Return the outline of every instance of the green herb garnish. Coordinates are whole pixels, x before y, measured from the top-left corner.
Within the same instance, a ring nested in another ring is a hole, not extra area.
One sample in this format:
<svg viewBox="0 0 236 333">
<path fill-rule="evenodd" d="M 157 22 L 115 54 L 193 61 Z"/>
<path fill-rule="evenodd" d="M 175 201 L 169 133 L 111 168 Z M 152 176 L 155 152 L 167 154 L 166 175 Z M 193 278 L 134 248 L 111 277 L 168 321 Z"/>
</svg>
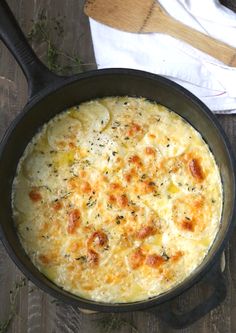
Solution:
<svg viewBox="0 0 236 333">
<path fill-rule="evenodd" d="M 111 332 L 116 330 L 119 331 L 123 326 L 127 326 L 131 328 L 131 332 L 139 333 L 137 328 L 133 323 L 123 319 L 117 314 L 111 314 L 111 315 L 103 317 L 103 318 L 95 320 L 98 325 L 99 325 L 101 333 L 111 333 Z"/>
<path fill-rule="evenodd" d="M 76 74 L 82 72 L 84 65 L 95 65 L 93 64 L 84 63 L 77 54 L 71 54 L 63 51 L 57 45 L 64 36 L 63 20 L 64 18 L 60 16 L 56 18 L 48 18 L 47 13 L 44 8 L 39 14 L 36 20 L 32 20 L 32 26 L 30 31 L 28 34 L 28 38 L 32 45 L 36 44 L 45 47 L 45 57 L 46 63 L 49 69 L 54 72 L 58 74 L 64 75 L 71 74 Z M 66 65 L 62 65 L 62 63 L 66 63 Z M 56 44 L 56 39 L 58 41 Z"/>
</svg>

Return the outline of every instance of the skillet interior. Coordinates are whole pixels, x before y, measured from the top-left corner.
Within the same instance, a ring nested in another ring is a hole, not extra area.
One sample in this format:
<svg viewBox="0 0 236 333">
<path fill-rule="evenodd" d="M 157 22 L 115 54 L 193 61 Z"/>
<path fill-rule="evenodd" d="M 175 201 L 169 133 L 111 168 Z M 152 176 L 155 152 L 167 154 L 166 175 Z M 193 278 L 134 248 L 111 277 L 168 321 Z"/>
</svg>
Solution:
<svg viewBox="0 0 236 333">
<path fill-rule="evenodd" d="M 23 272 L 37 285 L 54 296 L 72 304 L 85 308 L 102 311 L 131 311 L 159 304 L 177 295 L 191 286 L 209 269 L 223 248 L 233 222 L 235 199 L 235 180 L 233 154 L 226 138 L 216 119 L 210 112 L 207 107 L 189 92 L 170 81 L 161 77 L 144 72 L 125 69 L 108 69 L 85 73 L 77 78 L 65 80 L 31 101 L 13 123 L 2 141 L 0 153 L 0 180 L 1 184 L 0 201 L 0 218 L 3 236 L 3 241 L 11 257 Z M 221 226 L 214 243 L 203 263 L 194 271 L 192 275 L 176 287 L 165 293 L 151 299 L 134 303 L 116 304 L 99 303 L 83 299 L 64 291 L 51 282 L 37 270 L 26 255 L 18 239 L 11 215 L 11 187 L 18 162 L 27 144 L 40 127 L 51 118 L 68 107 L 93 99 L 108 96 L 124 96 L 124 95 L 148 98 L 164 105 L 182 116 L 200 132 L 212 151 L 219 167 L 223 183 L 224 201 Z"/>
</svg>

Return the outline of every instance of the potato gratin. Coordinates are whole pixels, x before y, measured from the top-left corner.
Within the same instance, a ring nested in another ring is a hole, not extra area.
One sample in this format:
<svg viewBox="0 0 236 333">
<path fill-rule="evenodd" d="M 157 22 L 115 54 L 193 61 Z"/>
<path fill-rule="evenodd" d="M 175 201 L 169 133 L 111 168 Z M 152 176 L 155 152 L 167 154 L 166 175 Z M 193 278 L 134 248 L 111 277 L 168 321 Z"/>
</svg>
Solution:
<svg viewBox="0 0 236 333">
<path fill-rule="evenodd" d="M 185 279 L 203 261 L 219 229 L 222 205 L 222 189 L 219 171 L 212 154 L 200 135 L 193 127 L 179 116 L 164 107 L 141 98 L 121 97 L 109 97 L 84 103 L 79 106 L 73 107 L 55 117 L 44 126 L 28 145 L 19 163 L 13 186 L 12 202 L 14 219 L 22 245 L 36 267 L 52 281 L 71 293 L 96 301 L 109 302 L 132 302 L 146 299 L 164 292 Z"/>
</svg>

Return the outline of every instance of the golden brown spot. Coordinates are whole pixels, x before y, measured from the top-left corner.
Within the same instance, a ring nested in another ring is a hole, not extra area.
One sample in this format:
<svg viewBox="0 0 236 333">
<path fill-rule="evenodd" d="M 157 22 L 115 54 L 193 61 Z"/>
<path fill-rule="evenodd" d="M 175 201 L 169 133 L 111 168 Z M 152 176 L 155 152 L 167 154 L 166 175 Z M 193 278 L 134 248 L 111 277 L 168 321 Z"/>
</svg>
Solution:
<svg viewBox="0 0 236 333">
<path fill-rule="evenodd" d="M 126 195 L 125 194 L 117 196 L 117 203 L 120 208 L 124 208 L 128 206 L 128 199 Z"/>
<path fill-rule="evenodd" d="M 146 147 L 145 149 L 145 153 L 148 155 L 155 155 L 156 152 L 155 151 L 152 147 Z"/>
<path fill-rule="evenodd" d="M 34 202 L 39 202 L 42 198 L 42 196 L 40 192 L 38 192 L 40 191 L 36 189 L 32 189 L 29 193 L 29 198 Z"/>
<path fill-rule="evenodd" d="M 182 251 L 178 251 L 171 257 L 171 261 L 176 262 L 184 255 L 184 252 Z"/>
<path fill-rule="evenodd" d="M 202 197 L 198 199 L 193 202 L 193 204 L 194 208 L 199 209 L 203 207 L 203 205 L 204 201 Z"/>
<path fill-rule="evenodd" d="M 193 232 L 195 228 L 194 224 L 192 220 L 184 220 L 181 225 L 183 229 L 189 231 Z"/>
<path fill-rule="evenodd" d="M 129 236 L 127 232 L 128 231 L 124 231 L 124 232 L 125 233 L 121 234 L 120 245 L 125 248 L 126 247 L 131 247 L 133 245 L 133 241 Z"/>
<path fill-rule="evenodd" d="M 49 229 L 50 226 L 49 223 L 43 223 L 41 227 L 40 228 L 41 233 L 46 233 Z"/>
<path fill-rule="evenodd" d="M 137 174 L 137 173 L 135 169 L 136 168 L 132 168 L 130 171 L 124 174 L 124 179 L 128 182 L 130 182 L 134 176 L 135 177 Z"/>
<path fill-rule="evenodd" d="M 181 198 L 176 199 L 173 206 L 173 215 L 174 221 L 180 229 L 192 232 L 196 229 L 199 231 L 203 231 L 206 226 L 205 220 L 206 222 L 206 213 L 210 216 L 211 212 L 206 210 L 204 203 L 204 197 L 200 195 L 193 195 L 189 194 Z"/>
<path fill-rule="evenodd" d="M 164 264 L 165 260 L 162 256 L 155 254 L 150 254 L 152 255 L 148 255 L 146 259 L 145 264 L 153 268 L 158 268 L 162 265 Z"/>
<path fill-rule="evenodd" d="M 124 179 L 128 182 L 130 182 L 132 178 L 132 174 L 131 173 L 127 173 L 124 175 Z"/>
<path fill-rule="evenodd" d="M 109 284 L 113 282 L 115 280 L 114 277 L 115 279 L 114 275 L 110 274 L 106 277 L 105 282 Z"/>
<path fill-rule="evenodd" d="M 174 276 L 174 274 L 172 270 L 168 269 L 164 269 L 162 272 L 162 274 L 164 278 L 166 281 L 170 281 L 173 280 Z"/>
<path fill-rule="evenodd" d="M 75 265 L 73 264 L 69 265 L 68 264 L 67 269 L 68 271 L 73 272 L 75 268 Z"/>
<path fill-rule="evenodd" d="M 193 177 L 197 179 L 198 181 L 202 181 L 204 178 L 204 176 L 202 168 L 198 159 L 192 159 L 189 163 L 189 169 Z"/>
<path fill-rule="evenodd" d="M 147 194 L 153 192 L 155 189 L 155 184 L 152 182 L 148 180 L 146 181 L 144 181 L 140 182 L 140 186 L 139 187 L 141 191 L 141 194 Z"/>
<path fill-rule="evenodd" d="M 141 228 L 137 233 L 137 238 L 140 239 L 144 239 L 150 236 L 155 234 L 156 233 L 156 229 L 152 226 L 145 226 Z"/>
<path fill-rule="evenodd" d="M 131 234 L 131 237 L 134 233 L 134 227 L 129 225 L 125 227 L 126 234 L 130 236 Z M 130 219 L 131 221 L 133 220 L 131 219 Z"/>
<path fill-rule="evenodd" d="M 76 209 L 72 210 L 69 214 L 69 221 L 67 229 L 67 232 L 71 234 L 74 233 L 74 232 L 79 225 L 80 216 L 80 212 L 79 209 Z"/>
<path fill-rule="evenodd" d="M 142 252 L 141 248 L 138 248 L 131 254 L 130 259 L 130 266 L 131 264 L 132 269 L 136 269 L 138 268 L 144 263 L 145 257 L 144 253 Z"/>
<path fill-rule="evenodd" d="M 95 287 L 91 284 L 83 284 L 83 289 L 87 291 L 90 291 L 95 289 Z"/>
<path fill-rule="evenodd" d="M 53 203 L 52 206 L 53 210 L 55 211 L 59 211 L 62 207 L 62 203 L 59 201 L 57 201 Z"/>
<path fill-rule="evenodd" d="M 49 264 L 50 262 L 50 258 L 48 256 L 41 254 L 40 254 L 38 258 L 39 258 L 40 261 L 44 264 Z"/>
<path fill-rule="evenodd" d="M 137 132 L 141 130 L 141 126 L 139 124 L 133 123 L 132 127 L 131 127 L 134 132 Z"/>
<path fill-rule="evenodd" d="M 101 182 L 103 182 L 107 183 L 108 182 L 108 178 L 104 175 L 101 175 L 100 178 Z"/>
<path fill-rule="evenodd" d="M 89 237 L 87 245 L 89 246 L 87 247 L 91 247 L 91 245 L 97 246 L 95 245 L 97 245 L 101 247 L 106 247 L 108 244 L 108 238 L 104 231 L 99 230 L 97 231 L 96 231 Z"/>
<path fill-rule="evenodd" d="M 148 134 L 148 136 L 152 139 L 156 138 L 156 135 L 155 135 L 151 133 L 152 134 Z"/>
<path fill-rule="evenodd" d="M 141 130 L 141 126 L 138 124 L 135 123 L 131 124 L 131 125 L 127 133 L 128 136 L 132 136 L 134 135 Z"/>
<path fill-rule="evenodd" d="M 75 242 L 71 245 L 70 250 L 73 252 L 75 252 L 79 249 L 80 245 L 76 242 Z"/>
<path fill-rule="evenodd" d="M 110 189 L 113 190 L 117 190 L 122 188 L 120 184 L 116 183 L 111 183 L 110 185 Z"/>
<path fill-rule="evenodd" d="M 129 163 L 132 163 L 137 165 L 138 166 L 142 166 L 142 163 L 140 157 L 138 155 L 134 155 L 129 158 Z"/>
<path fill-rule="evenodd" d="M 80 186 L 82 193 L 89 193 L 91 191 L 91 187 L 89 183 L 87 181 L 83 181 L 81 184 L 81 188 Z"/>
<path fill-rule="evenodd" d="M 115 196 L 111 194 L 111 195 L 108 196 L 108 202 L 112 204 L 116 202 L 116 197 Z"/>
<path fill-rule="evenodd" d="M 57 143 L 60 148 L 64 148 L 66 145 L 67 144 L 63 141 L 60 141 Z"/>
<path fill-rule="evenodd" d="M 98 267 L 99 261 L 99 254 L 95 251 L 91 249 L 88 250 L 87 259 L 88 261 L 91 265 L 96 267 L 97 265 Z"/>
<path fill-rule="evenodd" d="M 73 142 L 69 142 L 68 146 L 69 144 L 69 148 L 73 149 L 77 147 L 76 146 Z"/>
<path fill-rule="evenodd" d="M 82 228 L 83 232 L 86 234 L 90 233 L 93 229 L 92 225 L 84 225 Z"/>
<path fill-rule="evenodd" d="M 87 172 L 83 170 L 80 170 L 79 173 L 80 177 L 85 177 L 87 174 Z"/>
<path fill-rule="evenodd" d="M 78 187 L 79 178 L 78 177 L 74 177 L 70 179 L 69 180 L 68 182 L 71 188 L 74 189 Z"/>
</svg>

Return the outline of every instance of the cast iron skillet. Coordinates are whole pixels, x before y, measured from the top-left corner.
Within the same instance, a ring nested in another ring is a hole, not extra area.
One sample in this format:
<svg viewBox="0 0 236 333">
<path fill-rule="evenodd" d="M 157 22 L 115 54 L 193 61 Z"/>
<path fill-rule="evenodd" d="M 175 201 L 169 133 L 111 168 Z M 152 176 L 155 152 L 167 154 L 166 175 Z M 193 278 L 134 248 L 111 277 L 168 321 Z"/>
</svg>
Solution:
<svg viewBox="0 0 236 333">
<path fill-rule="evenodd" d="M 55 297 L 68 303 L 90 310 L 110 312 L 119 312 L 146 309 L 160 304 L 169 300 L 178 295 L 190 287 L 206 274 L 210 269 L 223 250 L 232 228 L 235 216 L 235 177 L 233 153 L 229 143 L 223 131 L 216 118 L 204 104 L 189 92 L 173 82 L 162 77 L 145 72 L 128 69 L 109 69 L 93 71 L 67 78 L 54 75 L 39 61 L 27 42 L 8 7 L 4 0 L 0 0 L 0 37 L 10 50 L 21 67 L 27 79 L 29 88 L 29 100 L 24 109 L 13 122 L 7 131 L 1 143 L 0 150 L 0 182 L 1 186 L 0 197 L 0 228 L 2 240 L 10 256 L 24 274 L 38 286 Z M 219 166 L 223 184 L 224 202 L 221 226 L 213 245 L 204 261 L 189 277 L 176 287 L 160 295 L 144 301 L 121 304 L 113 304 L 90 301 L 66 292 L 51 282 L 35 268 L 25 253 L 18 239 L 12 218 L 11 199 L 11 189 L 18 162 L 28 143 L 41 126 L 58 113 L 73 105 L 96 98 L 107 96 L 123 96 L 121 95 L 142 96 L 162 104 L 180 114 L 200 132 L 212 151 Z"/>
</svg>

